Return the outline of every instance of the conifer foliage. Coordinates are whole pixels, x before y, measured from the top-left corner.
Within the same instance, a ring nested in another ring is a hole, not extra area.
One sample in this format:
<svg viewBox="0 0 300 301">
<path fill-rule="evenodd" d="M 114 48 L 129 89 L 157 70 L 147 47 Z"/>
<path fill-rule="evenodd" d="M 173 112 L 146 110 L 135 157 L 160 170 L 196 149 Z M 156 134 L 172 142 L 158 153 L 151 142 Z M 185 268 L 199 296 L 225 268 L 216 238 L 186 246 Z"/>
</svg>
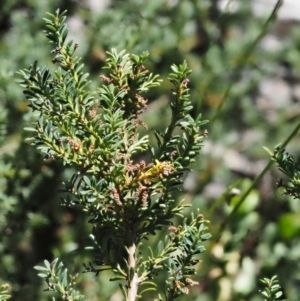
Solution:
<svg viewBox="0 0 300 301">
<path fill-rule="evenodd" d="M 32 109 L 40 114 L 33 127 L 25 128 L 32 133 L 31 143 L 41 150 L 46 159 L 61 160 L 65 165 L 72 166 L 77 170 L 69 181 L 65 182 L 65 191 L 69 196 L 63 199 L 63 204 L 69 206 L 79 206 L 89 217 L 94 229 L 90 235 L 90 247 L 94 252 L 94 259 L 84 265 L 85 272 L 93 272 L 97 274 L 110 268 L 116 276 L 110 280 L 120 281 L 120 287 L 125 299 L 131 301 L 136 300 L 148 290 L 155 290 L 155 277 L 161 273 L 167 274 L 164 292 L 158 295 L 158 300 L 173 300 L 181 294 L 188 294 L 189 287 L 198 283 L 189 278 L 196 272 L 195 267 L 199 260 L 196 256 L 205 251 L 203 242 L 210 238 L 204 217 L 198 212 L 185 219 L 182 210 L 187 206 L 182 200 L 178 205 L 175 196 L 183 181 L 183 176 L 200 151 L 205 133 L 203 127 L 206 121 L 201 120 L 201 115 L 194 119 L 189 113 L 192 108 L 189 98 L 188 76 L 191 72 L 185 63 L 171 66 L 172 71 L 168 77 L 174 87 L 172 91 L 173 97 L 169 105 L 172 113 L 170 122 L 164 132 L 155 131 L 156 145 L 150 145 L 148 135 L 141 136 L 139 128 L 148 129 L 141 115 L 147 108 L 147 92 L 160 84 L 161 80 L 147 69 L 145 63 L 149 54 L 145 52 L 140 55 L 129 54 L 124 51 L 118 52 L 114 49 L 107 53 L 105 73 L 100 76 L 101 83 L 97 91 L 89 91 L 88 74 L 83 72 L 83 65 L 75 54 L 78 44 L 67 40 L 68 30 L 66 23 L 66 12 L 57 12 L 46 17 L 46 36 L 54 46 L 52 61 L 57 68 L 52 74 L 47 66 L 41 67 L 35 61 L 30 68 L 19 71 L 19 82 L 22 87 Z M 36 267 L 47 283 L 49 290 L 55 291 L 67 300 L 85 300 L 84 296 L 72 288 L 73 283 L 68 281 L 67 272 L 58 258 L 51 263 L 45 260 L 45 267 Z M 167 227 L 169 234 L 156 246 L 147 245 L 148 237 Z M 173 224 L 175 215 L 183 220 L 179 226 Z"/>
</svg>

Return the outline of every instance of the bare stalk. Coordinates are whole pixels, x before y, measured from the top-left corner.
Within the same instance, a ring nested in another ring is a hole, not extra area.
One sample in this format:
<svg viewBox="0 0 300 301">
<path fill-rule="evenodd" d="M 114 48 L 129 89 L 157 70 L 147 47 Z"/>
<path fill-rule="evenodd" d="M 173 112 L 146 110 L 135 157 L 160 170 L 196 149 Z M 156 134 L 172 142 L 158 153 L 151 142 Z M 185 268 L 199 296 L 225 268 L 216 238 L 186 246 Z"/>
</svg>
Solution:
<svg viewBox="0 0 300 301">
<path fill-rule="evenodd" d="M 140 280 L 137 273 L 135 271 L 133 276 L 131 276 L 131 271 L 134 271 L 136 262 L 135 257 L 136 246 L 133 242 L 132 244 L 128 249 L 128 267 L 129 271 L 128 284 L 128 294 L 127 301 L 135 301 L 136 299 L 138 288 L 138 286 L 140 282 Z"/>
</svg>

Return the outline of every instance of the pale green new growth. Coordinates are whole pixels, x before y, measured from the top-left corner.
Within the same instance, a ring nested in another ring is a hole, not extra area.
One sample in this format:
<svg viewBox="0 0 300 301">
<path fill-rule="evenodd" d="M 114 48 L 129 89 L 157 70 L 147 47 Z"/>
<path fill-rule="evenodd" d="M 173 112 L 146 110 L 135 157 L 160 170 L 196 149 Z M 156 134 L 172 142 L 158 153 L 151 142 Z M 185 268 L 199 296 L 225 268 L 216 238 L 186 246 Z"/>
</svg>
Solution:
<svg viewBox="0 0 300 301">
<path fill-rule="evenodd" d="M 261 282 L 265 287 L 266 288 L 262 291 L 259 292 L 264 296 L 264 301 L 275 301 L 279 300 L 283 293 L 282 294 L 281 288 L 278 281 L 277 276 L 274 276 L 270 279 L 266 278 L 260 279 Z"/>
<path fill-rule="evenodd" d="M 7 293 L 9 293 L 8 290 L 8 286 L 9 288 L 8 284 L 4 284 L 0 286 L 0 301 L 4 301 L 8 300 L 11 296 Z"/>
</svg>

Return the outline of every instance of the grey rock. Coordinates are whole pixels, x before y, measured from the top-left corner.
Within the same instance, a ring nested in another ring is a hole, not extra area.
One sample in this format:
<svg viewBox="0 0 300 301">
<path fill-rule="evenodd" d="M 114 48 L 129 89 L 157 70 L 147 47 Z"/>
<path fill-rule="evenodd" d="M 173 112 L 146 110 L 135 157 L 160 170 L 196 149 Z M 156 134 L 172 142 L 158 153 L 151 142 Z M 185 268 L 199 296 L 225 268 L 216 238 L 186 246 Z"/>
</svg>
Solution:
<svg viewBox="0 0 300 301">
<path fill-rule="evenodd" d="M 267 78 L 263 80 L 262 80 L 259 86 L 259 90 L 261 95 L 265 100 L 267 102 L 270 109 L 274 108 L 275 109 L 280 109 L 290 104 L 291 104 L 291 89 L 287 82 L 279 78 Z"/>
</svg>

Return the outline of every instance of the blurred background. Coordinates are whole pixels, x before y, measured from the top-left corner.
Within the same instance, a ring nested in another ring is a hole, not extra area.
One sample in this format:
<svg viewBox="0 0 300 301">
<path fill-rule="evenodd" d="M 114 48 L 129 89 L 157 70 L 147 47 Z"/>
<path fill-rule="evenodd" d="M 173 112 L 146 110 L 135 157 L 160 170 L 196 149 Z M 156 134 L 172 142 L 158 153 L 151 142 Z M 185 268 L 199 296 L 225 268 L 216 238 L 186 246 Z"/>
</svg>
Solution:
<svg viewBox="0 0 300 301">
<path fill-rule="evenodd" d="M 90 229 L 86 219 L 79 210 L 62 207 L 58 191 L 73 172 L 55 161 L 45 161 L 35 148 L 24 141 L 28 134 L 22 129 L 31 124 L 33 117 L 20 87 L 15 82 L 17 70 L 29 67 L 37 59 L 40 65 L 51 64 L 51 46 L 43 34 L 45 12 L 68 9 L 69 38 L 79 43 L 78 54 L 82 56 L 86 72 L 90 72 L 91 89 L 100 85 L 99 77 L 106 58 L 106 51 L 115 48 L 138 54 L 147 50 L 151 53 L 147 68 L 165 79 L 161 86 L 150 93 L 148 111 L 142 116 L 151 131 L 165 127 L 169 120 L 168 103 L 171 85 L 167 79 L 171 64 L 186 60 L 193 72 L 190 78 L 191 98 L 194 106 L 193 115 L 201 113 L 203 118 L 210 121 L 206 128 L 209 134 L 205 141 L 202 153 L 185 180 L 184 189 L 178 196 L 178 200 L 184 198 L 193 205 L 193 209 L 198 208 L 210 222 L 209 229 L 214 238 L 204 244 L 208 250 L 202 256 L 196 280 L 201 284 L 193 288 L 189 296 L 184 296 L 177 300 L 225 301 L 262 300 L 257 291 L 262 288 L 257 279 L 278 275 L 286 300 L 300 300 L 300 201 L 284 195 L 282 190 L 276 188 L 276 182 L 282 176 L 273 166 L 255 186 L 253 182 L 269 162 L 269 155 L 264 151 L 263 146 L 270 148 L 285 140 L 295 127 L 300 109 L 300 2 L 296 0 L 285 0 L 274 20 L 269 19 L 276 2 L 269 0 L 155 0 L 151 1 L 133 0 L 2 0 L 0 11 L 0 231 L 0 283 L 10 283 L 13 301 L 40 300 L 51 300 L 51 293 L 42 291 L 47 287 L 37 276 L 33 266 L 41 264 L 44 259 L 51 260 L 60 256 L 72 275 L 78 273 L 79 287 L 90 301 L 113 301 L 122 299 L 116 283 L 107 281 L 111 274 L 82 274 L 83 264 L 92 260 L 92 255 L 85 250 L 87 233 Z M 300 156 L 298 136 L 286 148 L 296 156 Z M 251 192 L 236 212 L 228 216 L 248 188 Z M 156 294 L 150 294 L 142 300 L 153 300 Z M 220 226 L 225 220 L 226 226 L 220 231 Z M 154 245 L 159 238 L 152 238 Z"/>
</svg>

